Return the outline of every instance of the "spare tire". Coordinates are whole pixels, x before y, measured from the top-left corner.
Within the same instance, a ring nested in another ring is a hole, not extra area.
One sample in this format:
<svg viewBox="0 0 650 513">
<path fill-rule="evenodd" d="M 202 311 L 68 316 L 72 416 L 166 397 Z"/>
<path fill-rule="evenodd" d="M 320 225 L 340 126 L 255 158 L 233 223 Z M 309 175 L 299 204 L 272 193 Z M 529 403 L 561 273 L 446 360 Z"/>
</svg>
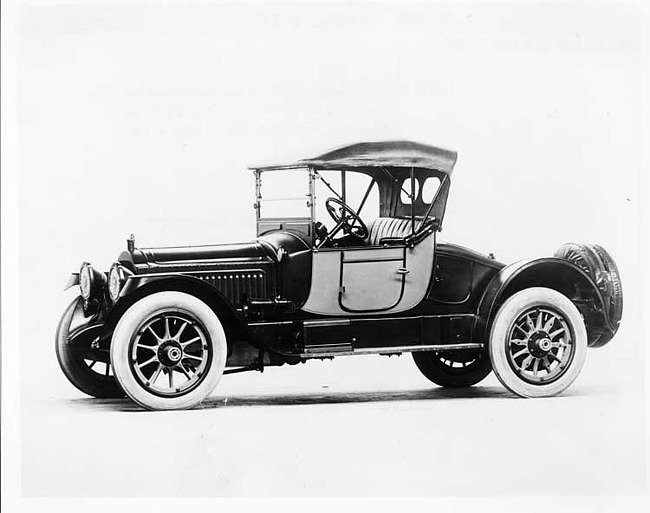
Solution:
<svg viewBox="0 0 650 513">
<path fill-rule="evenodd" d="M 623 295 L 620 274 L 614 261 L 607 251 L 599 245 L 593 245 L 593 250 L 598 254 L 602 261 L 605 268 L 605 273 L 600 276 L 605 276 L 610 286 L 610 307 L 609 314 L 610 320 L 614 326 L 618 326 L 622 317 L 623 303 Z"/>
<path fill-rule="evenodd" d="M 584 270 L 593 280 L 602 294 L 610 323 L 615 332 L 622 318 L 623 296 L 620 274 L 615 263 L 607 251 L 599 245 L 587 244 L 566 243 L 555 252 L 554 256 L 568 260 Z M 605 333 L 589 347 L 599 347 L 604 345 L 613 337 L 614 333 Z"/>
</svg>

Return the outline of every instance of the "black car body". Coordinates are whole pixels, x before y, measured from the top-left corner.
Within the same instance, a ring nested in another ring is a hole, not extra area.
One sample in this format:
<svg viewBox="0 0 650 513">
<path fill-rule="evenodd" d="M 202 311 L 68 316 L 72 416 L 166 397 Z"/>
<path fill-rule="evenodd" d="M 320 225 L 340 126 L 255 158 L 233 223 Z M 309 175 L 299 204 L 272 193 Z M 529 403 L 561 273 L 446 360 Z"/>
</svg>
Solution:
<svg viewBox="0 0 650 513">
<path fill-rule="evenodd" d="M 514 392 L 524 396 L 553 395 L 572 383 L 581 367 L 585 346 L 600 347 L 615 335 L 623 311 L 620 278 L 612 258 L 598 245 L 566 244 L 552 257 L 506 264 L 463 247 L 436 241 L 443 224 L 456 152 L 405 141 L 355 144 L 288 165 L 251 168 L 255 176 L 257 239 L 248 243 L 168 248 L 138 248 L 132 238 L 108 274 L 84 264 L 68 285 L 80 284 L 83 292 L 66 310 L 57 331 L 57 351 L 62 368 L 72 383 L 84 392 L 99 397 L 128 395 L 143 406 L 156 409 L 192 407 L 212 390 L 200 389 L 206 374 L 224 374 L 345 355 L 413 353 L 419 369 L 434 382 L 446 386 L 469 386 L 481 380 L 494 368 L 500 380 Z M 264 195 L 264 183 L 286 174 L 305 184 L 305 193 L 285 199 L 296 204 L 301 212 L 281 215 L 266 212 L 276 199 Z M 191 303 L 177 306 L 171 293 L 192 297 L 208 307 L 223 330 L 223 345 L 210 347 L 211 318 L 194 318 Z M 319 186 L 329 195 L 325 207 L 335 225 L 328 229 L 322 222 Z M 197 342 L 171 335 L 174 327 L 188 334 L 195 325 Z M 377 216 L 366 226 L 364 208 L 373 200 Z M 161 379 L 170 382 L 165 391 L 150 384 Z M 170 299 L 158 312 L 154 297 Z M 511 312 L 494 325 L 506 303 Z M 145 298 L 152 306 L 136 313 Z M 495 329 L 505 341 L 494 343 Z M 118 350 L 129 356 L 120 364 Z M 352 177 L 363 185 L 353 190 Z M 189 350 L 195 344 L 203 344 L 202 349 Z M 173 386 L 180 378 L 187 386 Z M 350 206 L 354 193 L 360 201 Z"/>
</svg>

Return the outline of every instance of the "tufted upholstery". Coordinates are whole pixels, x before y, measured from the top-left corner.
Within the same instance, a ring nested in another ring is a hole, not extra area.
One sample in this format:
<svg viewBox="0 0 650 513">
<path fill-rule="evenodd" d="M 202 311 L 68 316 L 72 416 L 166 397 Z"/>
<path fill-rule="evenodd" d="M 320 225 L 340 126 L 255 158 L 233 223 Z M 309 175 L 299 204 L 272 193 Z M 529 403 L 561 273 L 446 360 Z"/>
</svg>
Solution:
<svg viewBox="0 0 650 513">
<path fill-rule="evenodd" d="M 405 237 L 411 233 L 411 218 L 401 218 L 379 217 L 371 222 L 368 228 L 369 230 L 369 234 L 368 245 L 380 245 L 380 240 L 386 237 L 394 237 L 401 238 Z M 416 219 L 416 228 L 418 222 Z"/>
</svg>

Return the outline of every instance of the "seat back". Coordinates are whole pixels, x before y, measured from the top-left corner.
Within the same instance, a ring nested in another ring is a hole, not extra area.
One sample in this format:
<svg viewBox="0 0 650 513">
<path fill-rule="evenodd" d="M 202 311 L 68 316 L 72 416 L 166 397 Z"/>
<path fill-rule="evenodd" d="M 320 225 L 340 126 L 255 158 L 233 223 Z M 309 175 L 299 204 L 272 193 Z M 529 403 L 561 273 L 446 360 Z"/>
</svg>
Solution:
<svg viewBox="0 0 650 513">
<path fill-rule="evenodd" d="M 407 236 L 411 233 L 411 218 L 402 218 L 380 217 L 372 221 L 368 227 L 369 231 L 368 245 L 379 245 L 381 240 L 388 237 L 393 238 L 403 238 Z M 416 227 L 418 222 L 416 219 Z"/>
</svg>

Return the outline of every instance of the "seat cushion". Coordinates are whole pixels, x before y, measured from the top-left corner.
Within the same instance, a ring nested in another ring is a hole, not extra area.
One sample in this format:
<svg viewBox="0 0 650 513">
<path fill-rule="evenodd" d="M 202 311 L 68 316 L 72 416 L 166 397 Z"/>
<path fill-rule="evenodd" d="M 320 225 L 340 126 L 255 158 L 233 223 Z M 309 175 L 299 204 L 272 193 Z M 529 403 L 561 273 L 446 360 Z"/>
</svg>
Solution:
<svg viewBox="0 0 650 513">
<path fill-rule="evenodd" d="M 368 245 L 379 245 L 381 239 L 388 237 L 395 238 L 402 238 L 408 236 L 411 232 L 411 218 L 402 218 L 380 217 L 371 222 L 369 228 L 368 226 L 369 232 Z"/>
</svg>

